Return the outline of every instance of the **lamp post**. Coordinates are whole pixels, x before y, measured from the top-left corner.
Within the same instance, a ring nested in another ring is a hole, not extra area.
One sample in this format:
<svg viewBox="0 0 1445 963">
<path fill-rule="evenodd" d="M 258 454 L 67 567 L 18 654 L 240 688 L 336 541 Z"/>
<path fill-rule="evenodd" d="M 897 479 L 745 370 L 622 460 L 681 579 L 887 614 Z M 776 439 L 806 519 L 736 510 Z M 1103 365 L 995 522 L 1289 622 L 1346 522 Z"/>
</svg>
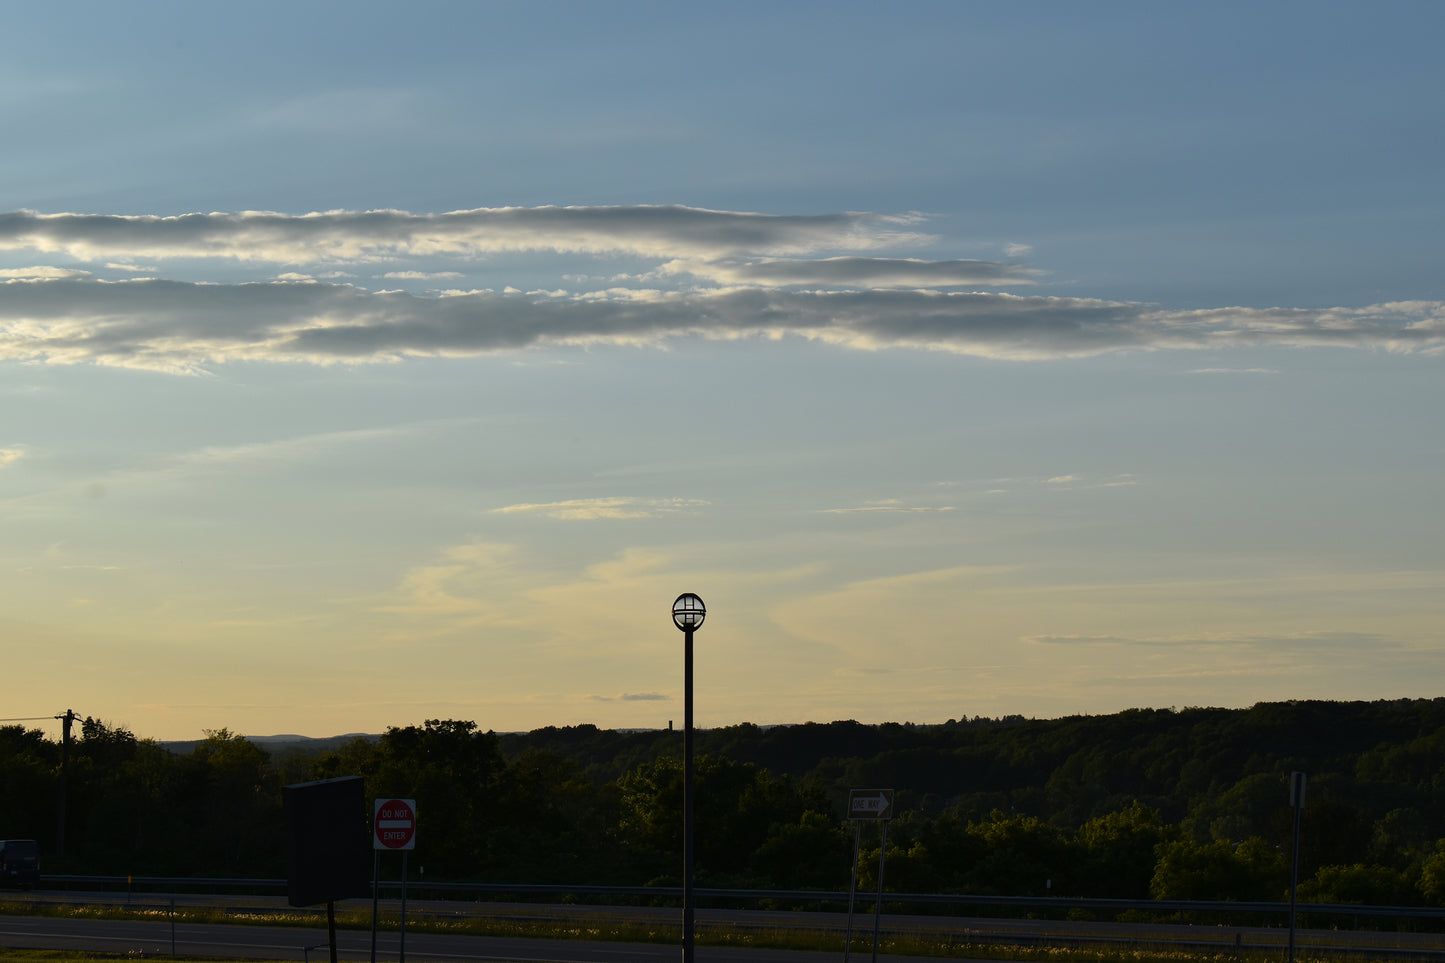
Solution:
<svg viewBox="0 0 1445 963">
<path fill-rule="evenodd" d="M 673 602 L 672 615 L 675 626 L 685 634 L 684 725 L 684 854 L 682 963 L 694 963 L 694 922 L 695 912 L 693 888 L 694 853 L 693 781 L 693 633 L 705 621 L 706 609 L 702 599 L 694 593 L 684 593 Z"/>
</svg>

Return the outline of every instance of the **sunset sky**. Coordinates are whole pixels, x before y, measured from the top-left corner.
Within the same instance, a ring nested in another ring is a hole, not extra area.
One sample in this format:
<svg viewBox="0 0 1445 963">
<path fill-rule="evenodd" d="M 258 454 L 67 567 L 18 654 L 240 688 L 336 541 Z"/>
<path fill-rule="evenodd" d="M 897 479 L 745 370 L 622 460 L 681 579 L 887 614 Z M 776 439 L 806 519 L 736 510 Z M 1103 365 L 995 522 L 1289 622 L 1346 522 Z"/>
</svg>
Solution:
<svg viewBox="0 0 1445 963">
<path fill-rule="evenodd" d="M 697 724 L 943 720 L 976 715 L 1058 716 L 1138 707 L 1445 696 L 1445 100 L 1445 4 L 1401 3 L 739 3 L 77 4 L 10 8 L 0 83 L 0 601 L 9 718 L 86 714 L 158 739 L 195 739 L 205 729 L 321 736 L 459 717 L 499 731 L 588 722 L 607 727 L 663 727 L 682 718 L 682 638 L 668 615 L 675 595 L 696 591 L 710 611 L 697 637 Z"/>
</svg>

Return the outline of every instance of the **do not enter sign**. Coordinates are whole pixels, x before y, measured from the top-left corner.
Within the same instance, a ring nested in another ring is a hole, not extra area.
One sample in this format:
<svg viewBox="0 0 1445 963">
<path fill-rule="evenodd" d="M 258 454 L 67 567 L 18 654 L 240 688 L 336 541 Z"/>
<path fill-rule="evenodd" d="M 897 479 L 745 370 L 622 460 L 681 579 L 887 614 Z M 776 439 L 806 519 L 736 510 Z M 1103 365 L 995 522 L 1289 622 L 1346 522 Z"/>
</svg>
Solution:
<svg viewBox="0 0 1445 963">
<path fill-rule="evenodd" d="M 375 799 L 374 804 L 374 850 L 412 850 L 415 846 L 415 799 Z"/>
</svg>

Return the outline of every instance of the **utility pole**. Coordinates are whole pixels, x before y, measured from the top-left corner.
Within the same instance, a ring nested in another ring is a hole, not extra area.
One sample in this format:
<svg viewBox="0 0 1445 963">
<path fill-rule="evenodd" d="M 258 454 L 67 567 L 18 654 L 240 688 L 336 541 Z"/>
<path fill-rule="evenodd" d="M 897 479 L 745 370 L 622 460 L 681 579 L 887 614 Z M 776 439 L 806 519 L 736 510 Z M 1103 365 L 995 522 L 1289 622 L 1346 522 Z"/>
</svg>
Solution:
<svg viewBox="0 0 1445 963">
<path fill-rule="evenodd" d="M 67 815 L 68 769 L 72 724 L 78 717 L 72 709 L 67 709 L 63 714 L 55 717 L 62 721 L 62 754 L 58 806 L 58 818 L 56 840 L 56 856 L 64 856 Z"/>
<path fill-rule="evenodd" d="M 1293 811 L 1293 837 L 1289 919 L 1288 963 L 1295 963 L 1297 891 L 1299 870 L 1299 861 L 1301 813 L 1305 803 L 1307 776 L 1304 772 L 1295 771 L 1290 774 L 1290 804 Z"/>
</svg>

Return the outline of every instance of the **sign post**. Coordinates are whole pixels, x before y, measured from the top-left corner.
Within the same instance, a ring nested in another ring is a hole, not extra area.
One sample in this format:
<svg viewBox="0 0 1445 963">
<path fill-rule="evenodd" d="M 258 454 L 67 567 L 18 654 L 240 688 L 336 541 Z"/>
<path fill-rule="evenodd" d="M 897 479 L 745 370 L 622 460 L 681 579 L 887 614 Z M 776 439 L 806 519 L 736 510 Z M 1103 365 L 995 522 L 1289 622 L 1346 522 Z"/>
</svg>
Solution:
<svg viewBox="0 0 1445 963">
<path fill-rule="evenodd" d="M 854 860 L 850 888 L 847 928 L 845 939 L 845 963 L 849 960 L 851 952 L 852 921 L 858 874 L 862 826 L 865 821 L 881 822 L 881 838 L 875 910 L 875 921 L 872 948 L 872 962 L 876 963 L 877 959 L 888 827 L 888 822 L 893 817 L 894 789 L 850 790 L 847 809 L 847 818 L 855 824 Z"/>
<path fill-rule="evenodd" d="M 1290 774 L 1290 805 L 1293 810 L 1293 838 L 1290 895 L 1289 932 L 1288 963 L 1294 963 L 1295 955 L 1297 892 L 1299 864 L 1301 813 L 1304 806 L 1307 777 L 1304 772 L 1295 771 Z"/>
<path fill-rule="evenodd" d="M 377 894 L 379 890 L 379 853 L 384 850 L 402 851 L 402 889 L 399 940 L 399 963 L 405 963 L 406 883 L 408 853 L 415 848 L 416 818 L 416 803 L 415 799 L 381 798 L 374 800 L 373 830 L 374 870 L 372 962 L 376 959 Z"/>
</svg>

